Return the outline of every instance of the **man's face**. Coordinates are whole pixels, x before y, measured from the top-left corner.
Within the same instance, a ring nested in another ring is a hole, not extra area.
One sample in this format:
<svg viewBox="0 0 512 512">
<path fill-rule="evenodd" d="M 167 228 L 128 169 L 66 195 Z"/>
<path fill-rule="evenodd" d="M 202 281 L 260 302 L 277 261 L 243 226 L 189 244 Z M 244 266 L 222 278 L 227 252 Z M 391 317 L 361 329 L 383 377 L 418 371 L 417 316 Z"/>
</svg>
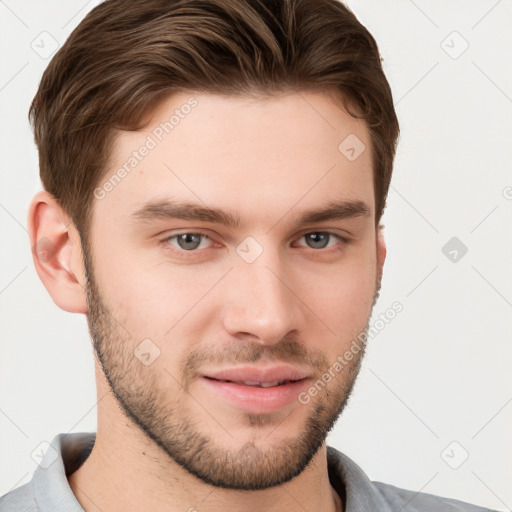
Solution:
<svg viewBox="0 0 512 512">
<path fill-rule="evenodd" d="M 340 368 L 334 365 L 367 326 L 379 281 L 370 141 L 365 126 L 334 105 L 327 94 L 303 93 L 263 100 L 181 93 L 168 98 L 154 113 L 148 126 L 137 132 L 120 132 L 112 152 L 112 161 L 94 199 L 89 252 L 88 323 L 97 353 L 113 392 L 128 417 L 173 460 L 204 481 L 225 488 L 260 489 L 284 483 L 300 473 L 315 454 L 346 403 L 358 371 L 363 349 Z M 316 216 L 303 223 L 302 215 L 337 204 L 337 215 L 323 220 Z M 226 224 L 227 216 L 213 216 L 207 209 L 223 211 L 238 224 Z M 171 206 L 176 203 L 194 203 L 199 210 Z M 125 170 L 104 187 L 105 182 L 124 165 Z"/>
</svg>

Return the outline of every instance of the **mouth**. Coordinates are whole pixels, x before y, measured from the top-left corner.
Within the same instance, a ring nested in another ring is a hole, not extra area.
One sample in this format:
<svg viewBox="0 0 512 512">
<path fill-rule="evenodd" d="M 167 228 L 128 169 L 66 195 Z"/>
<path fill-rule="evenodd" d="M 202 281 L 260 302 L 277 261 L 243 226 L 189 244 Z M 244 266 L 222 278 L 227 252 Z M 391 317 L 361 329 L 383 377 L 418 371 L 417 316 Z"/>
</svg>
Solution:
<svg viewBox="0 0 512 512">
<path fill-rule="evenodd" d="M 291 383 L 298 382 L 305 379 L 299 379 L 293 380 L 291 379 L 277 380 L 265 382 L 253 381 L 237 381 L 220 379 L 216 379 L 211 377 L 205 376 L 205 378 L 219 382 L 223 382 L 232 383 L 240 385 L 265 388 L 276 387 L 284 385 Z"/>
<path fill-rule="evenodd" d="M 310 373 L 302 369 L 283 364 L 271 366 L 245 366 L 206 371 L 202 374 L 206 378 L 219 381 L 231 382 L 248 386 L 271 387 L 282 385 L 286 383 L 302 380 L 308 377 Z"/>
<path fill-rule="evenodd" d="M 202 375 L 200 380 L 203 384 L 209 400 L 212 404 L 219 401 L 237 409 L 257 414 L 276 412 L 291 406 L 295 403 L 299 406 L 298 397 L 299 393 L 304 390 L 311 379 L 308 372 L 292 367 L 282 365 L 267 368 L 249 367 L 242 367 L 208 372 Z"/>
</svg>

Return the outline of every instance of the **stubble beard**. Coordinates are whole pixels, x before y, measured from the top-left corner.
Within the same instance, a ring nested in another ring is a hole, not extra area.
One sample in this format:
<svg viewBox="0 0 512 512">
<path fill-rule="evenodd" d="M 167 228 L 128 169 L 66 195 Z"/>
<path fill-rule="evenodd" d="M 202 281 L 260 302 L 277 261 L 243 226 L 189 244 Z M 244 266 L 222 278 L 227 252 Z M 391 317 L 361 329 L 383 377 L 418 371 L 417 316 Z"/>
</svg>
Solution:
<svg viewBox="0 0 512 512">
<path fill-rule="evenodd" d="M 309 407 L 310 411 L 298 436 L 283 438 L 278 444 L 257 440 L 258 429 L 275 423 L 274 434 L 278 433 L 280 425 L 275 414 L 244 414 L 244 420 L 257 434 L 237 448 L 222 445 L 207 433 L 213 429 L 200 425 L 181 410 L 179 401 L 171 402 L 172 393 L 162 388 L 156 377 L 157 373 L 141 363 L 132 352 L 138 343 L 120 326 L 103 300 L 84 251 L 84 262 L 86 267 L 88 312 L 87 320 L 97 359 L 100 363 L 113 395 L 124 413 L 145 436 L 152 441 L 174 462 L 205 483 L 224 489 L 249 490 L 260 490 L 284 484 L 303 472 L 320 448 L 347 404 L 359 372 L 365 349 L 364 342 L 360 351 L 342 371 L 339 378 L 333 380 L 307 405 L 298 403 L 297 408 Z M 191 402 L 201 403 L 188 389 L 201 362 L 217 357 L 218 362 L 255 362 L 259 360 L 295 361 L 316 369 L 318 379 L 330 367 L 325 355 L 320 352 L 305 352 L 304 346 L 292 339 L 287 339 L 275 345 L 267 346 L 239 342 L 219 352 L 192 352 L 181 365 L 180 385 L 170 376 L 176 387 L 181 386 Z M 381 277 L 377 281 L 373 305 L 377 299 Z M 210 414 L 212 425 L 218 427 L 214 416 Z M 293 413 L 279 421 L 283 422 L 294 417 Z M 367 330 L 371 314 L 366 323 Z"/>
</svg>

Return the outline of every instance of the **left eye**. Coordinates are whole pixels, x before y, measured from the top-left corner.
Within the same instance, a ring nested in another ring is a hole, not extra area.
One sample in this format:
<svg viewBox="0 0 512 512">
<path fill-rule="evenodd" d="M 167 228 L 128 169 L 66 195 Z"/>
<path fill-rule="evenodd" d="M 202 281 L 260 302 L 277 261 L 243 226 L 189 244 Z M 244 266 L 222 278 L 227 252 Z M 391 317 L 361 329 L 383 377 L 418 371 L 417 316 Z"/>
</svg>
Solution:
<svg viewBox="0 0 512 512">
<path fill-rule="evenodd" d="M 307 242 L 310 248 L 319 249 L 323 249 L 327 247 L 328 240 L 334 237 L 338 240 L 342 240 L 342 237 L 334 233 L 328 232 L 313 232 L 305 234 L 300 238 L 304 238 Z"/>
</svg>

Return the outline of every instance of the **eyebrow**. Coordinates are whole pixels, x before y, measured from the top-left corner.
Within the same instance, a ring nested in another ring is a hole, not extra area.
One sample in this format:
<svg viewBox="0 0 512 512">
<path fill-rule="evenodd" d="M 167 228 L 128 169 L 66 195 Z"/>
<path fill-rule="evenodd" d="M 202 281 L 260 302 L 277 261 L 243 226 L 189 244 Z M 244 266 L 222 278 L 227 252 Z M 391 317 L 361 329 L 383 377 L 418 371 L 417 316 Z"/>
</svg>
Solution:
<svg viewBox="0 0 512 512">
<path fill-rule="evenodd" d="M 140 209 L 131 214 L 130 218 L 134 221 L 144 223 L 159 220 L 170 220 L 175 219 L 199 221 L 220 224 L 233 229 L 242 227 L 242 223 L 238 214 L 233 212 L 188 201 L 184 201 L 163 199 L 146 202 Z M 320 208 L 306 210 L 293 217 L 293 222 L 299 226 L 331 220 L 341 220 L 362 217 L 368 217 L 372 214 L 370 207 L 361 200 L 332 202 Z"/>
</svg>

